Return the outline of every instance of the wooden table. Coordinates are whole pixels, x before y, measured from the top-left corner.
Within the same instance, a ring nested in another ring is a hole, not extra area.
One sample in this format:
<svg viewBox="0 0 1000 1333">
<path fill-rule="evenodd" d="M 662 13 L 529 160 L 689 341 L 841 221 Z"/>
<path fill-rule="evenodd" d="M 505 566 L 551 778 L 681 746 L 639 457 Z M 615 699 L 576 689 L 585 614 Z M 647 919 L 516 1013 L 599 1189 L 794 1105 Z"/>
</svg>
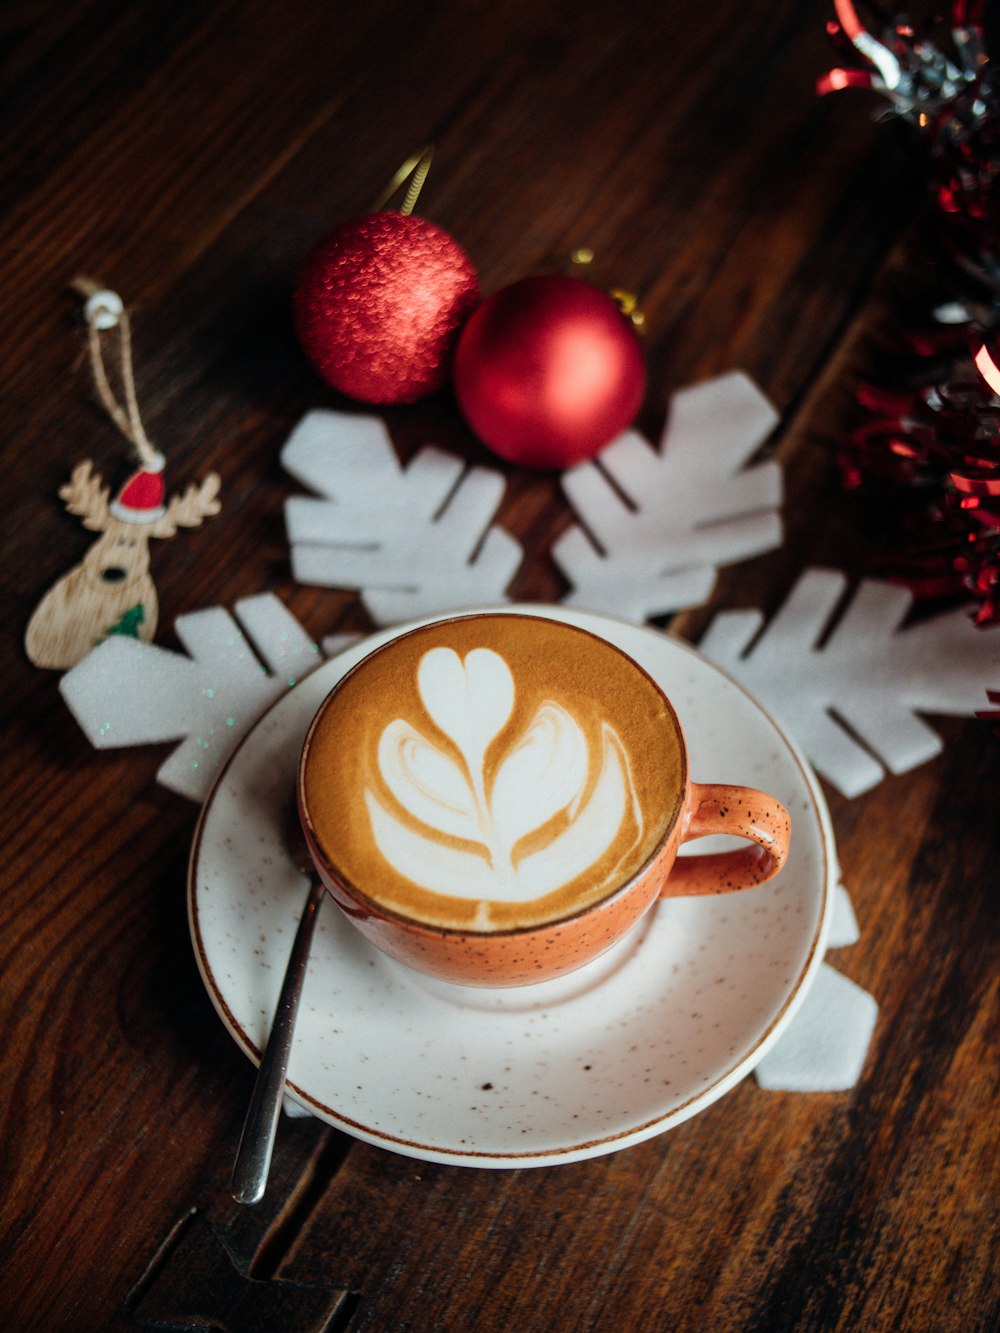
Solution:
<svg viewBox="0 0 1000 1333">
<path fill-rule="evenodd" d="M 768 6 L 501 0 L 490 3 L 65 3 L 11 6 L 3 17 L 6 124 L 2 433 L 13 500 L 4 528 L 3 1079 L 2 1326 L 12 1330 L 175 1328 L 384 1330 L 987 1329 L 999 1316 L 996 1233 L 996 890 L 1000 860 L 997 739 L 981 721 L 937 718 L 941 756 L 850 801 L 827 790 L 861 942 L 832 956 L 882 1007 L 863 1077 L 850 1092 L 766 1093 L 750 1079 L 674 1131 L 612 1156 L 539 1170 L 481 1171 L 394 1156 L 311 1120 L 283 1124 L 266 1202 L 249 1210 L 230 1201 L 227 1179 L 254 1073 L 213 1012 L 194 963 L 185 914 L 185 872 L 197 809 L 154 782 L 165 750 L 92 751 L 58 694 L 58 675 L 31 667 L 20 650 L 25 626 L 43 591 L 81 557 L 91 538 L 56 499 L 72 466 L 86 457 L 119 485 L 129 460 L 90 388 L 73 276 L 89 272 L 123 293 L 133 312 L 137 383 L 145 420 L 179 487 L 215 468 L 223 481 L 221 515 L 153 550 L 163 644 L 176 649 L 175 616 L 271 589 L 315 636 L 369 627 L 356 595 L 293 583 L 281 513 L 293 485 L 277 463 L 281 442 L 309 408 L 343 405 L 309 370 L 291 332 L 289 293 L 301 257 L 332 224 L 367 207 L 402 160 L 425 141 L 438 147 L 419 210 L 463 241 L 488 292 L 589 245 L 614 283 L 640 293 L 646 317 L 649 391 L 639 424 L 656 439 L 675 389 L 740 366 L 777 404 L 787 495 L 782 549 L 722 571 L 711 606 L 775 609 L 809 563 L 863 573 L 869 550 L 855 506 L 841 495 L 832 458 L 857 414 L 852 391 L 872 356 L 868 333 L 893 315 L 888 270 L 903 269 L 924 185 L 895 128 L 874 124 L 869 95 L 817 99 L 813 83 L 835 61 L 823 30 L 832 6 L 783 0 Z M 566 592 L 550 548 L 571 517 L 555 476 L 504 468 L 510 485 L 499 518 L 528 554 L 510 594 L 550 602 Z M 467 434 L 447 396 L 385 414 L 402 458 L 428 439 L 500 468 Z M 671 627 L 696 640 L 711 610 L 683 614 Z"/>
</svg>

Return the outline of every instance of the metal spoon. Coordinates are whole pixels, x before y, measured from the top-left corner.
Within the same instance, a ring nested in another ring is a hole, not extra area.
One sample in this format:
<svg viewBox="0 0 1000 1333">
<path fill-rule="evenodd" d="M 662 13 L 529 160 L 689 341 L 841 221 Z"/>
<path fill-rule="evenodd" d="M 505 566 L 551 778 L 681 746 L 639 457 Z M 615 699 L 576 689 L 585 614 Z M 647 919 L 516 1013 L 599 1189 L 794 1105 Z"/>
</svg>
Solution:
<svg viewBox="0 0 1000 1333">
<path fill-rule="evenodd" d="M 258 1071 L 231 1177 L 232 1195 L 237 1202 L 249 1204 L 260 1202 L 265 1191 L 281 1107 L 294 1029 L 316 920 L 325 890 L 315 871 L 297 813 L 293 806 L 286 832 L 286 847 L 295 866 L 310 882 L 310 888 L 291 950 L 270 1034 Z"/>
</svg>

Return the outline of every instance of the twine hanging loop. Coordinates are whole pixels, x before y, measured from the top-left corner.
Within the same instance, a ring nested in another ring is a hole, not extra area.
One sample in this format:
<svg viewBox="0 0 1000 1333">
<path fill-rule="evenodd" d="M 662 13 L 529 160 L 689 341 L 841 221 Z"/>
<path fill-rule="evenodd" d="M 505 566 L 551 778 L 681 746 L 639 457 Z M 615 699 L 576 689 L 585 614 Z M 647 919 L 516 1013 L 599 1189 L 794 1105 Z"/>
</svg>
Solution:
<svg viewBox="0 0 1000 1333">
<path fill-rule="evenodd" d="M 141 418 L 135 388 L 129 315 L 123 301 L 117 293 L 86 277 L 79 277 L 70 285 L 85 299 L 84 314 L 87 326 L 88 349 L 93 380 L 102 405 L 119 430 L 133 446 L 143 467 L 153 470 L 163 467 L 163 458 L 147 437 Z M 104 358 L 102 335 L 116 332 L 118 336 L 118 360 L 117 371 L 121 384 L 124 406 L 118 400 L 111 386 Z"/>
</svg>

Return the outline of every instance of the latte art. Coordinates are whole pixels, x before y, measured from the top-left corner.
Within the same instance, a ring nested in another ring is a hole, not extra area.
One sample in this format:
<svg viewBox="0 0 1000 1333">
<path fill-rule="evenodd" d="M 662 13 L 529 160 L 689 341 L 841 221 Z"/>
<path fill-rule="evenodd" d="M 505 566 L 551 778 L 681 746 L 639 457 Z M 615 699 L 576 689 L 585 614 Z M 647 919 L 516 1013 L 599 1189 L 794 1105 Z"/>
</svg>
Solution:
<svg viewBox="0 0 1000 1333">
<path fill-rule="evenodd" d="M 649 859 L 680 808 L 684 779 L 680 734 L 674 714 L 655 684 L 619 650 L 583 630 L 536 617 L 501 614 L 462 617 L 414 630 L 377 650 L 345 677 L 324 705 L 307 741 L 303 762 L 303 806 L 313 837 L 331 874 L 362 900 L 431 926 L 489 932 L 560 920 L 614 892 Z"/>
<path fill-rule="evenodd" d="M 457 760 L 407 719 L 395 718 L 383 731 L 378 744 L 378 769 L 396 808 L 369 786 L 364 794 L 376 847 L 392 868 L 424 889 L 476 901 L 523 903 L 551 894 L 598 864 L 629 820 L 633 840 L 641 838 L 643 823 L 624 746 L 611 724 L 601 723 L 598 746 L 590 746 L 583 728 L 563 705 L 549 698 L 540 704 L 524 731 L 498 750 L 492 774 L 487 774 L 486 753 L 504 730 L 514 710 L 517 683 L 504 657 L 489 648 L 476 648 L 463 659 L 451 648 L 437 647 L 422 656 L 417 673 L 419 695 L 426 714 L 458 752 Z"/>
</svg>

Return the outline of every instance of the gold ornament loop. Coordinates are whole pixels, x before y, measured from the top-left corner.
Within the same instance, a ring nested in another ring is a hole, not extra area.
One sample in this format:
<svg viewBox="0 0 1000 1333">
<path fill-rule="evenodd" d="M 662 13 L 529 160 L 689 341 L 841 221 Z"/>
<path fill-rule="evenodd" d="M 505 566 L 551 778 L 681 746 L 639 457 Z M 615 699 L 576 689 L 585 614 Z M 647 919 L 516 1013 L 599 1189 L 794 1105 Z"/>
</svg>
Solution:
<svg viewBox="0 0 1000 1333">
<path fill-rule="evenodd" d="M 396 172 L 386 187 L 371 207 L 370 212 L 382 212 L 403 186 L 409 182 L 403 201 L 398 211 L 407 216 L 411 214 L 415 206 L 430 168 L 434 152 L 434 145 L 427 145 L 409 157 Z"/>
<path fill-rule="evenodd" d="M 645 316 L 638 306 L 638 296 L 634 293 L 619 289 L 613 289 L 608 293 L 618 305 L 623 315 L 637 328 L 642 328 L 645 323 Z"/>
<path fill-rule="evenodd" d="M 645 326 L 645 317 L 638 305 L 638 296 L 634 293 L 619 288 L 609 289 L 608 295 L 615 301 L 624 317 L 638 330 Z M 574 268 L 586 268 L 593 264 L 595 259 L 594 251 L 590 247 L 580 246 L 571 251 L 569 255 L 570 265 Z"/>
</svg>

